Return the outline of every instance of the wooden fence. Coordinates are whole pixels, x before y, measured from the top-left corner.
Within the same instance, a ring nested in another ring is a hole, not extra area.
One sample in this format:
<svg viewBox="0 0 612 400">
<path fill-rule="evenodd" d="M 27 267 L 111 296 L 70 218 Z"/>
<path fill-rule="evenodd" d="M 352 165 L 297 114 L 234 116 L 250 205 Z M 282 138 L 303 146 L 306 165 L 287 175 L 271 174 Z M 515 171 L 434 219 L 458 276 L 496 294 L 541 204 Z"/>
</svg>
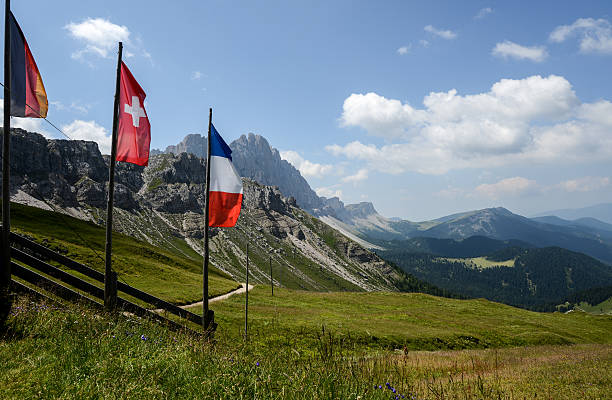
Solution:
<svg viewBox="0 0 612 400">
<path fill-rule="evenodd" d="M 95 299 L 104 300 L 104 289 L 46 262 L 51 260 L 70 270 L 75 271 L 97 282 L 104 283 L 104 274 L 17 234 L 11 232 L 11 259 L 21 263 L 11 262 L 12 274 L 31 284 L 49 291 L 61 298 L 67 300 L 84 301 L 100 308 L 103 304 Z M 162 309 L 170 313 L 199 325 L 202 326 L 202 316 L 196 314 L 121 282 L 117 282 L 117 290 L 151 305 L 155 309 Z M 120 296 L 117 296 L 117 307 L 123 310 L 142 317 L 151 318 L 162 322 L 175 329 L 190 329 L 153 311 L 136 304 Z M 14 281 L 17 286 L 22 286 L 18 282 Z M 112 279 L 116 279 L 116 273 Z"/>
</svg>

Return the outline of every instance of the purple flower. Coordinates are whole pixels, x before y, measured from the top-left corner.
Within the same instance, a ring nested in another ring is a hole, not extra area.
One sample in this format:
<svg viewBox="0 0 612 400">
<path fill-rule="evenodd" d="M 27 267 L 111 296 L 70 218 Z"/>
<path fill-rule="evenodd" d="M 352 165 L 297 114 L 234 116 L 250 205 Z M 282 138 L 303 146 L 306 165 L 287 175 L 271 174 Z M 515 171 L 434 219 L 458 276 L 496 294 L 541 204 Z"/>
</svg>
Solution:
<svg viewBox="0 0 612 400">
<path fill-rule="evenodd" d="M 143 333 L 140 338 L 141 338 L 142 341 L 146 341 L 148 339 Z"/>
<path fill-rule="evenodd" d="M 256 362 L 256 366 L 259 366 L 260 365 L 259 362 Z"/>
</svg>

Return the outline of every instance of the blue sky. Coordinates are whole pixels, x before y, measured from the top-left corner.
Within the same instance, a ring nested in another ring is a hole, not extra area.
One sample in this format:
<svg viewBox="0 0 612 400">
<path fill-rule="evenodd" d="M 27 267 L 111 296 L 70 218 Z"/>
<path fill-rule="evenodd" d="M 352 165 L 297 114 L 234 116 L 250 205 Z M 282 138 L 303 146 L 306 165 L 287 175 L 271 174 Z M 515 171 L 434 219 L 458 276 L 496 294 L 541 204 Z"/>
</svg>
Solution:
<svg viewBox="0 0 612 400">
<path fill-rule="evenodd" d="M 586 206 L 612 200 L 612 85 L 610 74 L 612 59 L 612 3 L 606 1 L 474 2 L 274 1 L 251 2 L 203 1 L 56 1 L 13 2 L 13 11 L 21 26 L 39 67 L 50 101 L 49 119 L 74 138 L 94 139 L 107 150 L 112 119 L 117 40 L 125 41 L 126 62 L 147 94 L 146 106 L 152 128 L 152 148 L 162 148 L 178 142 L 188 133 L 205 133 L 209 107 L 213 106 L 215 125 L 228 143 L 248 131 L 262 135 L 297 167 L 320 195 L 338 195 L 347 203 L 371 200 L 382 215 L 421 220 L 476 208 L 499 206 L 527 215 L 550 209 Z M 61 136 L 45 122 L 16 119 L 13 123 L 55 138 Z"/>
</svg>

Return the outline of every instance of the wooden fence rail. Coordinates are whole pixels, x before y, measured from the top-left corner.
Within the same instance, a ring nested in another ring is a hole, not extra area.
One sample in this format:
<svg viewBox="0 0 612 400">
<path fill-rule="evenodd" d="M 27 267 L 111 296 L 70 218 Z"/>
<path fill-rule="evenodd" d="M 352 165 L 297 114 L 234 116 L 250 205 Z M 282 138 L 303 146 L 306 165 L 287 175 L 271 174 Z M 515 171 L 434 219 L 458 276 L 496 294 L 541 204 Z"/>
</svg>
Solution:
<svg viewBox="0 0 612 400">
<path fill-rule="evenodd" d="M 11 248 L 11 257 L 29 267 L 37 270 L 98 299 L 104 299 L 104 290 L 42 260 L 52 260 L 67 268 L 78 272 L 100 283 L 104 283 L 104 274 L 17 234 L 11 233 L 11 243 L 21 248 Z M 100 307 L 99 303 L 76 291 L 16 263 L 11 263 L 15 275 L 34 285 L 49 289 L 54 292 L 60 297 L 67 300 L 85 300 Z M 117 282 L 117 290 L 152 305 L 157 309 L 161 309 L 197 324 L 202 325 L 202 317 L 126 284 L 122 282 Z M 125 310 L 144 317 L 149 317 L 183 328 L 183 326 L 118 296 L 116 305 Z"/>
</svg>

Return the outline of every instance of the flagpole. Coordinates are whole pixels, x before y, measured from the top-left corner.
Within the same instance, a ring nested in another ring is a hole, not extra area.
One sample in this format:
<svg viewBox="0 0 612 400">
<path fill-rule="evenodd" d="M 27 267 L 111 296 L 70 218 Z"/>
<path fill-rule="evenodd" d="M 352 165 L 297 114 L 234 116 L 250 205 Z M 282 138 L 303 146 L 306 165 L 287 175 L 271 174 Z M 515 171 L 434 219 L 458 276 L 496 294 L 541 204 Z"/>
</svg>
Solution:
<svg viewBox="0 0 612 400">
<path fill-rule="evenodd" d="M 2 167 L 2 255 L 0 277 L 0 325 L 2 324 L 5 314 L 8 314 L 11 305 L 10 300 L 10 284 L 11 280 L 10 249 L 10 110 L 10 89 L 11 83 L 10 62 L 10 26 L 9 22 L 10 6 L 10 0 L 5 0 L 5 32 L 4 55 L 4 111 Z"/>
<path fill-rule="evenodd" d="M 203 281 L 203 306 L 202 325 L 205 332 L 209 327 L 212 317 L 210 314 L 208 296 L 208 275 L 209 253 L 209 202 L 210 180 L 211 143 L 212 107 L 209 110 L 209 118 L 207 144 L 206 178 L 205 199 L 205 218 L 204 241 Z"/>
<path fill-rule="evenodd" d="M 110 162 L 107 211 L 106 230 L 105 259 L 104 294 L 104 306 L 107 311 L 113 310 L 116 306 L 117 288 L 116 274 L 112 272 L 112 220 L 114 197 L 114 185 L 115 165 L 117 141 L 118 120 L 121 73 L 122 52 L 123 46 L 122 42 L 118 43 L 118 59 L 117 64 L 116 87 L 113 112 L 112 140 Z"/>
</svg>

